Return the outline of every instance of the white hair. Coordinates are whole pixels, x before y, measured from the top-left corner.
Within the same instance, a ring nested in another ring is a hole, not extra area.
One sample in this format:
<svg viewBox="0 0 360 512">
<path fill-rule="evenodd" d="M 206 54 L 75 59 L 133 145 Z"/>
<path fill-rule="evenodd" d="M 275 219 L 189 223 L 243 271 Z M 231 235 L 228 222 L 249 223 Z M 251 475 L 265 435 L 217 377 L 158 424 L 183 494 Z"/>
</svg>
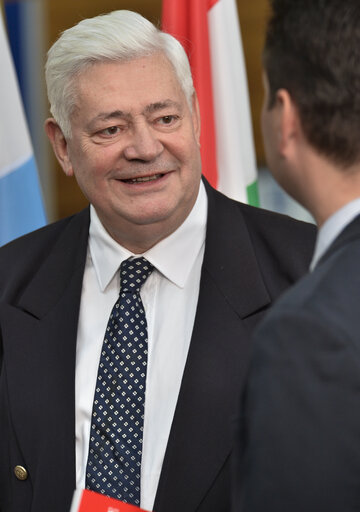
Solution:
<svg viewBox="0 0 360 512">
<path fill-rule="evenodd" d="M 45 73 L 50 110 L 54 118 L 62 130 L 66 138 L 71 137 L 71 130 L 70 119 L 76 100 L 75 90 L 76 84 L 76 77 L 87 68 L 97 62 L 112 61 L 124 62 L 162 52 L 172 65 L 190 107 L 194 90 L 192 77 L 188 58 L 182 45 L 172 36 L 159 30 L 149 21 L 136 12 L 124 10 L 118 10 L 110 13 L 83 20 L 76 25 L 64 31 L 48 52 Z"/>
</svg>

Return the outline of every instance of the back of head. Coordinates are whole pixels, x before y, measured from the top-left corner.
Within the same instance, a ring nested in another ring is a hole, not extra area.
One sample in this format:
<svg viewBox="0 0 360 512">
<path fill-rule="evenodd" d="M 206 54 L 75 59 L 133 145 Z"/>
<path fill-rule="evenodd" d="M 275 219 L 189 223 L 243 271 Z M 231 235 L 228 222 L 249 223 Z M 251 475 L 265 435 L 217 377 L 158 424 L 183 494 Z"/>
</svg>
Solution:
<svg viewBox="0 0 360 512">
<path fill-rule="evenodd" d="M 263 59 L 264 67 L 268 77 L 270 90 L 269 108 L 273 107 L 277 90 L 283 88 L 288 91 L 297 107 L 305 135 L 309 143 L 321 154 L 327 157 L 341 167 L 346 168 L 360 161 L 360 0 L 270 0 L 272 11 L 267 30 Z"/>
<path fill-rule="evenodd" d="M 49 50 L 45 70 L 46 80 L 51 112 L 66 137 L 71 136 L 70 117 L 76 101 L 75 88 L 76 77 L 88 67 L 99 62 L 113 61 L 124 62 L 138 58 L 146 57 L 158 52 L 163 52 L 169 60 L 173 67 L 183 91 L 190 105 L 192 95 L 194 90 L 189 62 L 183 47 L 174 37 L 159 30 L 150 22 L 139 14 L 131 11 L 121 10 L 83 20 L 73 27 L 63 32 L 59 38 Z"/>
</svg>

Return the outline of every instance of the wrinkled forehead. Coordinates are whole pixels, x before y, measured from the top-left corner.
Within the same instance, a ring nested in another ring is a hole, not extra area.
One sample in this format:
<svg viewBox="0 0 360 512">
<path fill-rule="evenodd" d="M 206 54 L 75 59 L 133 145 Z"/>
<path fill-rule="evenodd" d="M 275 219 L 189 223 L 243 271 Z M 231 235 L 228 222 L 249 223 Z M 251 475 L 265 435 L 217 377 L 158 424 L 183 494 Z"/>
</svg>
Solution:
<svg viewBox="0 0 360 512">
<path fill-rule="evenodd" d="M 86 110 L 91 116 L 96 115 L 100 112 L 111 112 L 116 110 L 128 113 L 141 113 L 150 106 L 156 104 L 176 104 L 183 109 L 189 108 L 186 98 L 173 67 L 167 58 L 161 54 L 153 55 L 127 61 L 104 61 L 94 63 L 79 73 L 74 84 L 74 107 L 72 114 Z"/>
<path fill-rule="evenodd" d="M 91 62 L 76 72 L 72 78 L 72 86 L 73 92 L 78 99 L 84 95 L 89 96 L 100 92 L 109 93 L 116 90 L 122 93 L 124 97 L 133 96 L 136 91 L 142 97 L 146 92 L 155 94 L 159 91 L 167 89 L 177 95 L 184 94 L 181 84 L 173 66 L 165 54 L 161 53 L 154 53 L 154 54 L 142 57 L 125 60 L 107 60 Z"/>
</svg>

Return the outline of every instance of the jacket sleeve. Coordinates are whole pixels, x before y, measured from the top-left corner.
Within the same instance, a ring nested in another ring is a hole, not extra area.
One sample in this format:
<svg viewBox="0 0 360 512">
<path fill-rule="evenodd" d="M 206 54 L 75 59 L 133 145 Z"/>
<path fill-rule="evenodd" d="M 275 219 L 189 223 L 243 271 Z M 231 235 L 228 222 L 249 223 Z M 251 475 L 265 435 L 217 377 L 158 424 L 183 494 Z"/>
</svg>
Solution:
<svg viewBox="0 0 360 512">
<path fill-rule="evenodd" d="M 290 309 L 273 311 L 262 324 L 255 337 L 252 361 L 247 388 L 244 419 L 246 440 L 245 444 L 244 469 L 243 508 L 245 512 L 332 512 L 355 510 L 359 503 L 360 447 L 358 440 L 360 429 L 359 395 L 360 385 L 360 354 L 347 334 L 330 319 L 327 323 L 310 314 Z"/>
</svg>

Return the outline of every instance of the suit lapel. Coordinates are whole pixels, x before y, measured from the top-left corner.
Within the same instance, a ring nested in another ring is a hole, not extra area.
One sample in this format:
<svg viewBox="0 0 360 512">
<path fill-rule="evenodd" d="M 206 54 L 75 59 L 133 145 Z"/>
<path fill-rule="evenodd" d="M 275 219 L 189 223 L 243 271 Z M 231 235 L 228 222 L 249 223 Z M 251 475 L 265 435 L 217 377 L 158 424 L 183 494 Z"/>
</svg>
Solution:
<svg viewBox="0 0 360 512">
<path fill-rule="evenodd" d="M 31 475 L 36 475 L 36 486 L 46 488 L 48 495 L 56 496 L 58 488 L 66 490 L 63 495 L 69 495 L 75 487 L 75 364 L 77 325 L 83 273 L 86 255 L 89 219 L 88 212 L 84 211 L 69 222 L 56 243 L 26 287 L 23 294 L 16 304 L 5 304 L 1 311 L 1 322 L 5 346 L 5 365 L 9 389 L 10 403 L 14 404 L 11 413 L 14 427 L 22 455 Z M 50 488 L 53 484 L 56 488 Z"/>
<path fill-rule="evenodd" d="M 164 462 L 154 507 L 155 512 L 195 511 L 207 492 L 230 453 L 233 442 L 233 425 L 231 419 L 235 419 L 237 400 L 245 374 L 249 344 L 249 336 L 244 319 L 269 304 L 270 299 L 261 276 L 246 226 L 239 208 L 233 203 L 207 186 L 208 200 L 208 218 L 206 244 L 196 317 L 188 356 Z"/>
</svg>

